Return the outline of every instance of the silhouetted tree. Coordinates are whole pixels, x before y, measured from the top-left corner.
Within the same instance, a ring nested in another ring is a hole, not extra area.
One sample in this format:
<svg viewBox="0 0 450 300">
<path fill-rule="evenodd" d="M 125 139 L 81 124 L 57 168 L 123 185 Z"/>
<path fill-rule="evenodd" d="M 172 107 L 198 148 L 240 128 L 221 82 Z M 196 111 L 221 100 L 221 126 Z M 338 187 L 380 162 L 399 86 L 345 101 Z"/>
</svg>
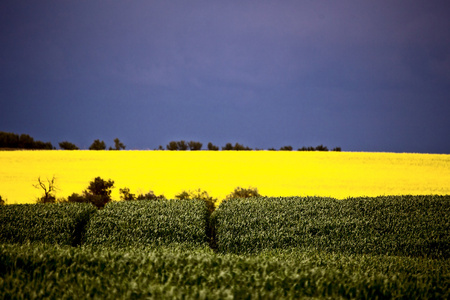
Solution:
<svg viewBox="0 0 450 300">
<path fill-rule="evenodd" d="M 315 149 L 317 151 L 328 151 L 328 148 L 327 147 L 322 145 L 318 145 Z"/>
<path fill-rule="evenodd" d="M 0 194 L 0 205 L 5 205 L 7 201 L 6 197 L 4 200 Z"/>
<path fill-rule="evenodd" d="M 293 147 L 291 146 L 284 146 L 279 149 L 282 151 L 292 151 L 293 149 Z"/>
<path fill-rule="evenodd" d="M 129 188 L 126 187 L 124 188 L 119 189 L 120 197 L 121 200 L 129 201 L 134 200 L 136 199 L 135 195 L 131 193 Z"/>
<path fill-rule="evenodd" d="M 0 130 L 0 148 L 19 148 L 19 135 L 13 133 L 5 132 L 1 132 Z"/>
<path fill-rule="evenodd" d="M 203 144 L 199 142 L 194 141 L 190 141 L 188 144 L 188 146 L 191 151 L 200 150 L 201 150 Z"/>
<path fill-rule="evenodd" d="M 50 150 L 54 149 L 53 145 L 49 142 L 35 141 L 32 137 L 27 134 L 23 134 L 19 135 L 14 133 L 2 132 L 0 130 L 0 148 L 12 148 L 31 149 L 35 149 Z"/>
<path fill-rule="evenodd" d="M 303 147 L 298 149 L 298 151 L 313 151 L 317 150 L 313 147 L 309 146 L 310 147 Z"/>
<path fill-rule="evenodd" d="M 249 187 L 250 188 L 245 188 L 237 187 L 233 192 L 226 196 L 225 200 L 240 198 L 260 197 L 262 197 L 259 193 L 257 188 Z"/>
<path fill-rule="evenodd" d="M 150 190 L 150 191 L 145 194 L 139 194 L 136 198 L 136 200 L 152 200 L 165 199 L 167 198 L 163 195 L 158 195 L 158 196 L 154 194 L 154 192 Z"/>
<path fill-rule="evenodd" d="M 233 145 L 231 143 L 227 143 L 223 148 L 222 146 L 222 150 L 229 151 L 229 150 L 233 150 Z"/>
<path fill-rule="evenodd" d="M 213 212 L 215 208 L 215 204 L 217 201 L 217 199 L 210 196 L 209 195 L 206 191 L 202 191 L 201 189 L 196 189 L 198 190 L 188 191 L 183 191 L 179 194 L 174 196 L 176 199 L 185 200 L 203 200 L 205 203 L 207 207 L 210 212 Z"/>
<path fill-rule="evenodd" d="M 28 149 L 32 149 L 34 144 L 34 139 L 30 136 L 27 134 L 21 134 L 19 138 L 19 148 Z"/>
<path fill-rule="evenodd" d="M 332 149 L 332 151 L 341 152 L 341 150 L 342 152 L 341 147 L 336 147 Z"/>
<path fill-rule="evenodd" d="M 215 151 L 219 150 L 219 147 L 214 145 L 210 142 L 209 142 L 207 146 L 208 148 L 208 150 Z"/>
<path fill-rule="evenodd" d="M 51 150 L 55 149 L 50 142 L 47 142 L 45 143 L 41 141 L 35 141 L 33 145 L 32 149 L 47 150 Z"/>
<path fill-rule="evenodd" d="M 59 143 L 60 148 L 64 150 L 79 150 L 79 148 L 74 144 L 67 141 L 64 141 Z"/>
<path fill-rule="evenodd" d="M 175 151 L 178 150 L 178 143 L 176 141 L 172 141 L 167 145 L 166 146 L 167 150 Z"/>
<path fill-rule="evenodd" d="M 247 150 L 245 151 L 252 150 L 252 149 L 247 146 L 241 145 L 243 144 L 235 143 L 234 148 L 233 146 L 233 150 L 240 151 Z"/>
<path fill-rule="evenodd" d="M 270 148 L 267 150 L 272 151 L 276 151 L 276 149 L 274 148 Z"/>
<path fill-rule="evenodd" d="M 107 203 L 111 201 L 111 191 L 114 186 L 114 181 L 110 180 L 106 181 L 99 177 L 97 177 L 92 181 L 91 181 L 87 189 L 83 191 L 82 195 L 75 193 L 68 197 L 68 202 L 74 202 L 91 203 L 99 208 L 103 208 Z"/>
<path fill-rule="evenodd" d="M 37 189 L 41 189 L 44 191 L 44 195 L 41 197 L 37 199 L 37 203 L 55 203 L 56 201 L 55 193 L 58 188 L 56 186 L 56 182 L 55 184 L 56 179 L 54 175 L 51 180 L 47 178 L 47 182 L 44 182 L 39 176 L 37 180 L 39 182 L 38 183 L 32 185 Z"/>
<path fill-rule="evenodd" d="M 184 151 L 188 149 L 188 147 L 187 143 L 183 140 L 179 141 L 177 143 L 178 150 Z"/>
<path fill-rule="evenodd" d="M 121 150 L 121 149 L 125 150 L 126 146 L 121 142 L 119 142 L 121 141 L 117 138 L 114 139 L 115 146 L 115 150 Z"/>
<path fill-rule="evenodd" d="M 104 141 L 99 141 L 101 140 L 98 139 L 94 140 L 94 141 L 89 148 L 89 150 L 104 150 L 106 149 L 106 145 Z"/>
</svg>

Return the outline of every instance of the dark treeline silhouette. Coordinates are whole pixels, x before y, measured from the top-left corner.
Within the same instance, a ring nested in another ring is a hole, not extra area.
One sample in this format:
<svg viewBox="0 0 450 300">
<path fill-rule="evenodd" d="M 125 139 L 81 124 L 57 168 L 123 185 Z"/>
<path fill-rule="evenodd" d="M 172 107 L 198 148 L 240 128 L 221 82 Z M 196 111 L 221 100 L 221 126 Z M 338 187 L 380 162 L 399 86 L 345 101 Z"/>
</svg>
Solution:
<svg viewBox="0 0 450 300">
<path fill-rule="evenodd" d="M 199 142 L 192 141 L 188 142 L 183 140 L 179 141 L 171 141 L 166 147 L 167 150 L 174 151 L 201 150 L 203 144 Z M 234 144 L 230 143 L 225 143 L 227 144 L 220 149 L 223 151 L 229 151 L 233 150 L 236 151 L 240 151 L 263 150 L 261 149 L 253 149 L 247 146 L 237 143 Z M 298 151 L 329 151 L 328 147 L 321 145 L 314 147 L 303 147 L 298 149 Z M 219 147 L 209 142 L 207 145 L 207 150 L 214 151 L 218 151 Z M 288 145 L 289 146 L 284 146 L 279 149 L 281 151 L 293 151 L 293 147 Z M 330 151 L 342 151 L 340 147 L 335 147 Z M 276 151 L 276 148 L 269 148 L 268 151 Z M 160 145 L 157 150 L 164 150 L 164 148 Z"/>
<path fill-rule="evenodd" d="M 19 135 L 14 133 L 4 132 L 0 131 L 0 148 L 23 149 L 35 149 L 50 150 L 55 149 L 50 142 L 43 142 L 38 140 L 36 141 L 32 137 L 27 134 L 23 134 Z"/>
<path fill-rule="evenodd" d="M 24 134 L 19 135 L 14 133 L 2 132 L 0 130 L 0 148 L 9 149 L 35 149 L 50 150 L 57 149 L 49 142 L 45 143 L 41 141 L 35 141 L 31 136 Z M 188 141 L 181 140 L 179 141 L 170 141 L 165 148 L 161 145 L 155 150 L 184 151 L 195 151 L 202 150 L 203 143 L 196 141 Z M 236 142 L 235 144 L 227 143 L 220 149 L 223 151 L 240 151 L 263 150 L 265 149 L 253 149 Z M 102 140 L 97 139 L 90 145 L 89 150 L 106 150 L 107 148 L 106 143 Z M 79 150 L 80 148 L 74 144 L 68 141 L 63 141 L 58 144 L 61 150 Z M 306 147 L 298 148 L 298 151 L 329 151 L 328 147 L 321 145 L 314 147 Z M 126 146 L 116 137 L 114 140 L 114 147 L 109 147 L 109 150 L 125 150 Z M 212 151 L 218 151 L 219 147 L 209 142 L 207 145 L 207 150 Z M 292 151 L 294 150 L 292 146 L 288 145 L 280 148 L 279 151 Z M 335 147 L 330 151 L 341 151 L 341 147 Z M 278 151 L 274 148 L 269 148 L 270 151 Z"/>
</svg>

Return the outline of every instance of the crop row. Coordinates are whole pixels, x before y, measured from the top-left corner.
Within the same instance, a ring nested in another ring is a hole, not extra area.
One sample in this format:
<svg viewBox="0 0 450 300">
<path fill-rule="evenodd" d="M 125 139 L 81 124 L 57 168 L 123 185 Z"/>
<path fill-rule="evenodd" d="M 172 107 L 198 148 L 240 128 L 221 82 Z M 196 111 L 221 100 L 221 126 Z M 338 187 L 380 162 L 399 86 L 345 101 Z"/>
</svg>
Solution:
<svg viewBox="0 0 450 300">
<path fill-rule="evenodd" d="M 121 246 L 144 245 L 166 245 L 174 243 L 187 243 L 195 245 L 201 245 L 207 242 L 206 230 L 208 219 L 208 212 L 205 203 L 199 200 L 158 200 L 154 201 L 130 201 L 114 202 L 107 205 L 105 209 L 101 210 L 91 218 L 86 233 L 86 244 L 93 245 L 106 245 Z"/>
<path fill-rule="evenodd" d="M 7 205 L 0 206 L 0 243 L 28 243 L 41 242 L 50 244 L 71 245 L 75 245 L 79 244 L 84 234 L 85 227 L 91 216 L 97 209 L 92 205 L 73 203 L 68 203 L 64 204 L 55 204 L 51 205 L 39 204 Z"/>
<path fill-rule="evenodd" d="M 354 254 L 380 254 L 414 256 L 427 256 L 439 258 L 450 258 L 450 196 L 384 196 L 372 198 L 351 198 L 344 200 L 314 197 L 260 198 L 238 199 L 222 203 L 218 209 L 213 213 L 212 220 L 215 224 L 217 246 L 220 252 L 243 253 L 257 252 L 264 249 L 307 248 L 326 251 Z"/>
<path fill-rule="evenodd" d="M 63 245 L 111 245 L 120 247 L 136 245 L 167 245 L 175 243 L 182 243 L 200 246 L 211 242 L 209 230 L 212 230 L 213 243 L 221 253 L 253 253 L 268 249 L 307 248 L 324 251 L 354 254 L 382 254 L 406 256 L 424 256 L 438 258 L 450 258 L 450 196 L 387 196 L 371 198 L 352 198 L 340 201 L 332 198 L 305 197 L 231 199 L 223 202 L 210 217 L 205 202 L 198 200 L 167 200 L 112 202 L 98 212 L 91 204 L 9 205 L 0 208 L 0 243 L 15 243 L 38 242 Z"/>
<path fill-rule="evenodd" d="M 108 204 L 103 210 L 97 210 L 93 205 L 84 203 L 76 203 L 9 205 L 0 207 L 0 243 L 14 243 L 19 244 L 39 242 L 50 244 L 67 245 L 79 245 L 80 243 L 90 245 L 113 245 L 119 247 L 123 247 L 135 245 L 168 245 L 174 243 L 182 243 L 199 246 L 203 244 L 207 245 L 208 239 L 206 235 L 208 218 L 208 213 L 205 203 L 199 200 L 157 200 L 153 201 L 138 201 L 116 202 Z"/>
<path fill-rule="evenodd" d="M 224 255 L 215 253 L 207 248 L 192 250 L 181 248 L 148 248 L 132 247 L 116 249 L 109 247 L 73 247 L 49 245 L 14 245 L 0 244 L 0 292 L 4 298 L 55 299 L 92 298 L 111 299 L 249 299 L 253 298 L 274 299 L 318 298 L 335 299 L 450 299 L 450 265 L 448 260 L 391 256 L 349 255 L 316 251 L 271 251 L 253 255 Z"/>
</svg>

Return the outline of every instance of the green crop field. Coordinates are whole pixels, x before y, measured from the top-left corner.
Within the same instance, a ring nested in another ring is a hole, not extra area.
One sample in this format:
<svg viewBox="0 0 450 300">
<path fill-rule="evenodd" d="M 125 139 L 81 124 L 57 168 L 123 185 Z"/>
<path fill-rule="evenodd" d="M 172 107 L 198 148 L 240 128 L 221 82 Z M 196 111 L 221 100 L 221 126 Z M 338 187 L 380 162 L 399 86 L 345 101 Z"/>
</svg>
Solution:
<svg viewBox="0 0 450 300">
<path fill-rule="evenodd" d="M 187 200 L 113 202 L 100 210 L 85 204 L 12 205 L 0 207 L 0 293 L 3 299 L 82 298 L 133 299 L 149 298 L 158 299 L 244 299 L 254 298 L 275 299 L 283 298 L 430 299 L 448 299 L 450 295 L 450 196 L 387 196 L 372 198 L 352 198 L 344 200 L 314 197 L 262 198 L 234 199 L 223 202 L 210 217 L 204 202 Z"/>
</svg>

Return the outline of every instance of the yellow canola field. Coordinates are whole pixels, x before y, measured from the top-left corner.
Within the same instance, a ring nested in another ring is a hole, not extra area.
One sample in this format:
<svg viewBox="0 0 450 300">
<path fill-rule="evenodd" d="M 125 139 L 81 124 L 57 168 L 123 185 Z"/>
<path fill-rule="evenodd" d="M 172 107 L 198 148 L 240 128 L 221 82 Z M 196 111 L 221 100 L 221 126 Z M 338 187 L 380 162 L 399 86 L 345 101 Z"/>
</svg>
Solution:
<svg viewBox="0 0 450 300">
<path fill-rule="evenodd" d="M 257 187 L 261 194 L 269 196 L 329 196 L 343 199 L 352 196 L 368 196 L 414 194 L 450 194 L 450 155 L 397 153 L 320 152 L 276 151 L 60 151 L 52 151 L 0 151 L 0 195 L 8 200 L 7 204 L 20 203 L 34 203 L 37 197 L 42 196 L 42 191 L 33 187 L 39 176 L 44 179 L 55 176 L 58 189 L 56 198 L 66 197 L 74 192 L 81 193 L 95 177 L 114 180 L 115 186 L 112 195 L 114 200 L 119 200 L 119 188 L 129 187 L 133 193 L 153 191 L 158 195 L 163 194 L 170 199 L 182 191 L 200 188 L 207 191 L 211 196 L 222 199 L 237 187 Z"/>
</svg>

